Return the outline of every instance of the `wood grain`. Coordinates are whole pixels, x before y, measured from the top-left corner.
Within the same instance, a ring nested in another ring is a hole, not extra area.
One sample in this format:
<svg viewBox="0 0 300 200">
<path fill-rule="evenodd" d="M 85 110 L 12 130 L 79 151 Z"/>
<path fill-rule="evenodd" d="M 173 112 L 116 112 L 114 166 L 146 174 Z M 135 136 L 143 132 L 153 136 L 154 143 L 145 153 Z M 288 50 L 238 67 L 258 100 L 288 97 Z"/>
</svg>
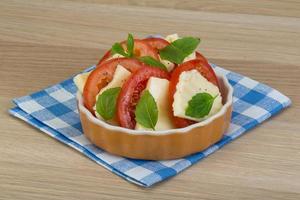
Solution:
<svg viewBox="0 0 300 200">
<path fill-rule="evenodd" d="M 300 102 L 299 88 L 300 70 L 300 7 L 298 1 L 234 1 L 178 1 L 154 1 L 136 0 L 110 1 L 80 0 L 72 1 L 62 0 L 42 1 L 0 0 L 0 9 L 0 157 L 0 199 L 178 199 L 300 199 L 300 138 L 299 134 Z M 103 53 L 114 41 L 123 39 L 129 31 L 141 37 L 154 33 L 168 34 L 176 32 L 182 35 L 194 35 L 202 38 L 201 50 L 211 62 L 251 77 L 278 89 L 292 99 L 293 103 L 291 107 L 232 143 L 203 161 L 170 180 L 157 185 L 149 189 L 144 189 L 128 183 L 99 166 L 85 157 L 28 125 L 8 115 L 7 110 L 12 106 L 11 99 L 36 91 L 64 79 L 96 62 Z"/>
<path fill-rule="evenodd" d="M 164 8 L 180 10 L 204 11 L 215 12 L 233 13 L 250 14 L 254 14 L 274 16 L 299 17 L 300 15 L 299 11 L 300 7 L 300 2 L 294 1 L 286 1 L 272 0 L 250 1 L 228 0 L 227 1 L 219 0 L 212 1 L 208 0 L 184 0 L 186 1 L 178 0 L 172 0 L 167 2 L 159 0 L 142 0 L 144 1 L 136 0 L 104 0 L 100 1 L 96 0 L 85 0 L 85 2 L 93 3 L 97 4 L 120 5 L 125 5 L 147 7 L 160 8 Z M 81 2 L 81 0 L 69 0 L 73 2 L 76 1 Z"/>
</svg>

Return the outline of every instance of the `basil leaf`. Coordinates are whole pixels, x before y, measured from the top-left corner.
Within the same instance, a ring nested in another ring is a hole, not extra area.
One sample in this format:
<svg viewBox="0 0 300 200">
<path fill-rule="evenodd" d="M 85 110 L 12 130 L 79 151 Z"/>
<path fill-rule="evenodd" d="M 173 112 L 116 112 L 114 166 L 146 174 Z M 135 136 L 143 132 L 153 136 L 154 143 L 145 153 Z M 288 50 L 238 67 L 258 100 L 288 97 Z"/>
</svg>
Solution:
<svg viewBox="0 0 300 200">
<path fill-rule="evenodd" d="M 96 103 L 96 110 L 101 116 L 104 120 L 108 120 L 113 118 L 115 114 L 116 110 L 116 104 L 117 98 L 119 94 L 121 89 L 120 87 L 115 87 L 117 88 L 112 88 L 108 89 L 101 94 L 99 96 Z"/>
<path fill-rule="evenodd" d="M 198 45 L 199 45 L 200 41 L 200 39 L 199 38 L 189 37 L 186 37 L 176 40 L 173 42 L 171 44 L 182 51 L 185 55 L 185 57 L 189 55 L 194 52 Z"/>
<path fill-rule="evenodd" d="M 212 107 L 214 101 L 217 96 L 217 95 L 214 97 L 208 93 L 204 93 L 199 93 L 193 96 L 191 100 L 188 102 L 188 106 L 185 112 L 186 115 L 191 117 L 198 118 L 202 118 L 209 114 L 210 111 Z"/>
<path fill-rule="evenodd" d="M 150 56 L 145 56 L 137 58 L 142 62 L 150 66 L 157 67 L 166 71 L 167 71 L 167 69 L 165 65 L 159 61 L 155 59 Z"/>
<path fill-rule="evenodd" d="M 134 40 L 132 34 L 129 33 L 128 35 L 127 42 L 127 48 L 128 56 L 131 57 L 133 56 L 134 44 Z"/>
<path fill-rule="evenodd" d="M 143 126 L 147 128 L 151 128 L 154 130 L 155 130 L 155 126 L 157 122 L 158 118 L 158 109 L 155 101 L 153 97 L 148 90 L 145 90 L 142 95 L 140 99 L 137 104 L 135 112 L 135 116 L 136 122 Z"/>
<path fill-rule="evenodd" d="M 179 64 L 184 60 L 185 56 L 183 52 L 179 49 L 178 49 L 174 46 L 170 44 L 170 45 L 167 46 L 159 51 L 160 55 L 160 56 L 162 59 L 170 61 L 174 63 Z"/>
<path fill-rule="evenodd" d="M 159 51 L 160 55 L 161 58 L 167 60 L 168 60 L 177 64 L 181 64 L 183 62 L 184 58 L 194 52 L 200 42 L 200 39 L 191 37 L 186 37 L 176 40 L 164 48 Z"/>
<path fill-rule="evenodd" d="M 115 43 L 112 47 L 111 52 L 113 53 L 111 54 L 116 54 L 117 53 L 126 57 L 128 57 L 128 56 L 124 50 L 120 43 Z"/>
</svg>

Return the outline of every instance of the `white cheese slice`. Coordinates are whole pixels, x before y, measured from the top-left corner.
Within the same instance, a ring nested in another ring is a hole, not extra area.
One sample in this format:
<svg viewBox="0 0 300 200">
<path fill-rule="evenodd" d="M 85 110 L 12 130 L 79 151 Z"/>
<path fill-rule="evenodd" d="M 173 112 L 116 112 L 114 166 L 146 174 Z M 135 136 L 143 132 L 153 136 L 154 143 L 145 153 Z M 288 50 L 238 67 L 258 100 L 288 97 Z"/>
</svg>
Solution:
<svg viewBox="0 0 300 200">
<path fill-rule="evenodd" d="M 161 63 L 165 65 L 168 71 L 168 72 L 172 71 L 175 66 L 175 64 L 167 60 L 161 59 L 159 56 Z"/>
<path fill-rule="evenodd" d="M 166 40 L 170 43 L 174 42 L 175 40 L 179 39 L 179 37 L 177 33 L 169 35 L 168 34 L 165 38 L 165 40 Z"/>
<path fill-rule="evenodd" d="M 194 52 L 192 53 L 186 57 L 185 58 L 183 61 L 184 62 L 190 61 L 191 60 L 196 59 L 196 53 Z"/>
<path fill-rule="evenodd" d="M 106 60 L 110 60 L 116 58 L 123 58 L 124 56 L 120 54 L 117 53 L 113 55 L 109 58 Z"/>
<path fill-rule="evenodd" d="M 168 71 L 169 72 L 173 70 L 175 66 L 175 64 L 167 60 L 161 59 L 159 56 L 161 63 L 165 65 Z M 192 53 L 186 57 L 185 58 L 183 61 L 184 62 L 190 61 L 191 60 L 196 59 L 196 53 L 194 52 Z"/>
<path fill-rule="evenodd" d="M 157 77 L 151 77 L 148 81 L 147 83 L 146 90 L 148 90 L 155 100 L 158 110 L 158 119 L 157 123 L 155 127 L 155 130 L 164 130 L 173 129 L 174 127 L 171 121 L 169 114 L 169 103 L 168 99 L 169 81 L 165 79 L 155 78 Z M 153 130 L 144 127 L 141 125 L 137 123 L 135 129 L 138 130 Z"/>
<path fill-rule="evenodd" d="M 83 91 L 86 81 L 88 77 L 91 72 L 85 72 L 87 73 L 83 73 L 76 75 L 73 79 L 73 80 L 78 89 L 81 94 L 83 93 Z"/>
<path fill-rule="evenodd" d="M 118 87 L 122 87 L 122 86 L 126 81 L 131 74 L 131 72 L 129 71 L 121 65 L 117 65 L 113 78 L 105 87 L 103 87 L 99 93 L 100 94 L 104 92 L 106 90 L 112 88 Z"/>
<path fill-rule="evenodd" d="M 102 88 L 96 97 L 96 101 L 97 103 L 98 96 L 108 89 L 113 88 L 120 87 L 124 84 L 131 74 L 128 70 L 121 65 L 117 65 L 113 78 L 104 88 Z M 100 119 L 103 119 L 99 113 L 97 113 L 96 108 L 96 104 L 94 107 L 96 117 Z M 112 120 L 111 123 L 114 124 L 114 120 Z"/>
<path fill-rule="evenodd" d="M 186 71 L 181 73 L 179 79 L 179 81 L 176 86 L 176 91 L 174 95 L 174 101 L 172 107 L 173 107 L 174 115 L 178 117 L 190 119 L 196 121 L 200 121 L 216 113 L 221 109 L 222 105 L 222 98 L 219 90 L 218 87 L 211 83 L 196 70 L 192 70 L 190 71 Z M 204 92 L 208 93 L 214 97 L 217 95 L 217 96 L 214 101 L 211 110 L 208 115 L 201 119 L 199 119 L 188 116 L 185 115 L 185 112 L 188 106 L 188 102 L 192 99 L 192 97 L 198 93 L 202 93 L 200 92 Z"/>
</svg>

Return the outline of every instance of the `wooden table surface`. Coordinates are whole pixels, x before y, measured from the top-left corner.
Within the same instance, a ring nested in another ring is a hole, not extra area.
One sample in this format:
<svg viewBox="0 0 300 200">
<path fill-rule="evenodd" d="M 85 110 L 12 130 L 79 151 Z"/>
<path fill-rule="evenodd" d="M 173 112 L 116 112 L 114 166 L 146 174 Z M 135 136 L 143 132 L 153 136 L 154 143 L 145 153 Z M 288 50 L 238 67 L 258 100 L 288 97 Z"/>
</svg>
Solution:
<svg viewBox="0 0 300 200">
<path fill-rule="evenodd" d="M 170 0 L 166 1 L 156 0 L 149 2 L 142 0 L 105 0 L 101 2 L 94 0 L 52 0 L 46 1 L 0 0 L 0 7 L 0 143 L 0 199 L 159 199 L 300 199 L 300 83 L 300 1 L 271 1 L 267 0 L 243 1 L 230 0 L 224 1 Z M 291 98 L 293 102 L 292 106 L 206 159 L 175 177 L 148 189 L 141 188 L 127 182 L 103 168 L 76 151 L 49 137 L 27 124 L 8 115 L 8 109 L 13 106 L 10 99 L 33 92 L 60 81 L 96 62 L 106 49 L 110 48 L 113 42 L 126 38 L 128 31 L 141 38 L 154 33 L 167 34 L 176 32 L 182 35 L 191 35 L 201 37 L 202 41 L 200 49 L 210 61 L 226 68 L 251 77 L 276 88 Z"/>
</svg>

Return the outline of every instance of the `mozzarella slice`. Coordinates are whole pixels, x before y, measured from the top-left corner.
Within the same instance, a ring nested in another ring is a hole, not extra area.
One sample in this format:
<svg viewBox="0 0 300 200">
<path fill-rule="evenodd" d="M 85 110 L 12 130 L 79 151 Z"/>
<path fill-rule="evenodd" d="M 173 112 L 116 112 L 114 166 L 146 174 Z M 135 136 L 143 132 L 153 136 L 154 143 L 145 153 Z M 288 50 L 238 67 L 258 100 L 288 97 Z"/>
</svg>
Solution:
<svg viewBox="0 0 300 200">
<path fill-rule="evenodd" d="M 190 61 L 191 60 L 196 59 L 196 53 L 194 52 L 192 53 L 186 57 L 185 58 L 183 61 L 184 62 Z"/>
<path fill-rule="evenodd" d="M 165 38 L 165 40 L 166 40 L 170 43 L 174 42 L 175 40 L 179 39 L 179 37 L 177 33 L 169 35 L 168 34 Z"/>
<path fill-rule="evenodd" d="M 155 100 L 158 110 L 158 120 L 155 127 L 155 130 L 165 130 L 174 128 L 170 118 L 168 109 L 169 107 L 168 97 L 169 81 L 165 79 L 155 78 L 157 77 L 151 77 L 148 81 L 147 83 L 146 90 L 148 90 Z M 141 125 L 137 123 L 135 129 L 138 130 L 153 130 L 144 127 Z"/>
<path fill-rule="evenodd" d="M 124 56 L 120 54 L 116 53 L 109 58 L 106 60 L 110 60 L 116 58 L 123 58 Z"/>
<path fill-rule="evenodd" d="M 161 62 L 161 63 L 165 65 L 168 71 L 168 72 L 172 71 L 175 66 L 175 64 L 167 60 L 161 59 L 159 56 L 159 58 Z"/>
<path fill-rule="evenodd" d="M 112 88 L 118 87 L 122 87 L 122 86 L 126 81 L 131 74 L 131 72 L 129 71 L 121 65 L 117 65 L 113 78 L 106 86 L 101 89 L 98 95 L 102 93 L 106 90 Z"/>
<path fill-rule="evenodd" d="M 96 97 L 96 101 L 97 103 L 98 96 L 104 92 L 105 91 L 111 88 L 122 87 L 123 83 L 124 84 L 131 74 L 128 70 L 121 65 L 117 65 L 113 78 L 104 88 L 102 88 Z M 96 104 L 94 107 L 96 117 L 100 119 L 103 119 L 100 114 L 96 111 Z M 114 120 L 109 121 L 113 124 L 116 124 Z"/>
<path fill-rule="evenodd" d="M 190 71 L 186 71 L 181 73 L 180 75 L 178 84 L 176 86 L 176 91 L 174 95 L 174 101 L 172 107 L 173 107 L 174 115 L 178 117 L 190 119 L 196 121 L 200 121 L 216 113 L 221 109 L 222 105 L 222 98 L 219 90 L 218 87 L 211 83 L 196 70 L 192 70 Z M 204 92 L 208 93 L 213 96 L 213 97 L 217 95 L 216 99 L 214 100 L 213 105 L 208 115 L 201 119 L 199 119 L 188 116 L 185 115 L 185 112 L 188 106 L 188 102 L 192 99 L 192 97 L 198 93 L 202 93 L 200 92 Z"/>
<path fill-rule="evenodd" d="M 175 66 L 175 64 L 167 60 L 161 59 L 159 56 L 161 63 L 165 65 L 168 71 L 169 72 L 173 70 Z M 190 61 L 191 60 L 196 59 L 196 53 L 194 52 L 192 53 L 186 57 L 183 61 L 184 62 Z"/>
<path fill-rule="evenodd" d="M 73 79 L 73 80 L 78 89 L 81 94 L 83 93 L 83 91 L 86 81 L 88 77 L 91 72 L 85 72 L 87 73 L 83 73 L 76 75 Z"/>
</svg>

